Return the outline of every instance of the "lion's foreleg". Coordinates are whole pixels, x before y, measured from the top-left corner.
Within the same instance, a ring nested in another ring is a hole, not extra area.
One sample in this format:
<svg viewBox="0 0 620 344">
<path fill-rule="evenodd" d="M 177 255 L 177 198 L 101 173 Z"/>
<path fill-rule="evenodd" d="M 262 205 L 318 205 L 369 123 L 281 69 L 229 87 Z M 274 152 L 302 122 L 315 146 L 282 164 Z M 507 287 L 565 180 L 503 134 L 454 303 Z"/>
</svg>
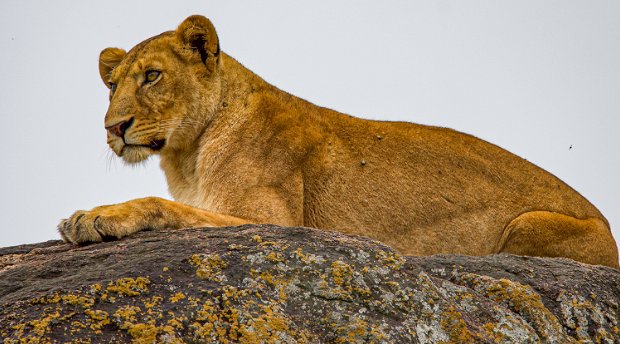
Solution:
<svg viewBox="0 0 620 344">
<path fill-rule="evenodd" d="M 121 238 L 142 230 L 175 229 L 194 227 L 232 226 L 252 222 L 234 217 L 210 212 L 183 204 L 156 197 L 146 197 L 112 205 L 100 206 L 88 211 L 77 211 L 69 218 L 64 220 L 59 224 L 58 229 L 64 241 L 75 243 L 98 242 L 110 238 Z"/>
</svg>

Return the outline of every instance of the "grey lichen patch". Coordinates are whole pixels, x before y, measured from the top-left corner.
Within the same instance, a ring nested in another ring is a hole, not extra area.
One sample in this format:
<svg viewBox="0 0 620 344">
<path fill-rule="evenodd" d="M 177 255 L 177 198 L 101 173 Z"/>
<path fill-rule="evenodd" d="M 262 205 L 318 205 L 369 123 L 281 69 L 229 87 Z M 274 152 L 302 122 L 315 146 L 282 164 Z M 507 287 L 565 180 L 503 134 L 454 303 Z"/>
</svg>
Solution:
<svg viewBox="0 0 620 344">
<path fill-rule="evenodd" d="M 295 258 L 302 262 L 303 263 L 308 265 L 315 264 L 321 265 L 325 262 L 325 258 L 320 255 L 316 255 L 312 253 L 307 253 L 309 252 L 304 253 L 304 251 L 302 247 L 297 247 L 293 252 L 293 253 L 290 258 Z"/>
<path fill-rule="evenodd" d="M 587 342 L 592 340 L 597 343 L 610 343 L 614 342 L 614 337 L 618 337 L 618 323 L 620 320 L 614 316 L 613 311 L 609 305 L 603 303 L 597 302 L 596 295 L 591 295 L 587 298 L 581 295 L 576 295 L 567 291 L 563 290 L 559 293 L 556 301 L 559 302 L 562 315 L 562 319 L 566 327 L 573 331 L 578 340 Z"/>
<path fill-rule="evenodd" d="M 481 328 L 492 341 L 496 343 L 537 343 L 541 341 L 535 330 L 520 316 L 486 298 L 482 298 L 475 292 L 469 288 L 443 281 L 439 291 L 447 298 L 454 301 L 456 309 L 460 309 L 471 316 L 477 319 L 482 324 Z"/>
<path fill-rule="evenodd" d="M 304 321 L 312 319 L 312 328 L 329 329 L 325 334 L 329 341 L 346 342 L 414 341 L 423 338 L 425 332 L 420 332 L 420 337 L 413 331 L 403 331 L 401 319 L 395 315 L 405 311 L 409 323 L 417 323 L 428 318 L 430 324 L 436 325 L 433 331 L 442 335 L 433 335 L 428 338 L 437 342 L 453 339 L 457 342 L 467 338 L 474 338 L 469 328 L 453 308 L 441 313 L 443 302 L 434 285 L 425 274 L 420 281 L 399 278 L 405 260 L 394 252 L 378 251 L 371 254 L 357 250 L 339 250 L 338 258 L 326 258 L 320 252 L 322 247 L 310 245 L 290 245 L 285 249 L 264 246 L 262 240 L 252 239 L 256 244 L 248 254 L 242 254 L 242 261 L 246 263 L 250 277 L 243 278 L 243 286 L 252 288 L 265 298 L 289 308 L 293 299 L 295 308 L 305 311 Z M 458 331 L 446 331 L 442 327 L 449 327 L 458 324 Z M 425 307 L 429 310 L 420 317 L 417 311 Z M 418 297 L 422 295 L 434 295 L 430 298 Z M 413 291 L 422 287 L 422 293 Z"/>
<path fill-rule="evenodd" d="M 557 317 L 544 305 L 539 294 L 529 286 L 525 285 L 505 279 L 495 279 L 488 276 L 484 276 L 468 273 L 463 273 L 458 275 L 455 279 L 458 283 L 466 286 L 489 299 L 508 309 L 522 318 L 535 330 L 537 335 L 544 341 L 550 342 L 569 343 L 576 341 L 568 336 Z"/>
<path fill-rule="evenodd" d="M 293 269 L 289 261 L 288 266 L 296 277 L 273 284 L 275 269 L 265 269 L 265 266 L 256 267 L 258 260 L 254 259 L 247 260 L 262 274 L 254 274 L 260 279 L 257 284 L 265 283 L 270 285 L 287 284 L 281 291 L 297 295 L 298 308 L 317 314 L 312 318 L 315 326 L 332 329 L 326 337 L 335 342 L 373 342 L 403 340 L 407 341 L 438 342 L 472 342 L 477 338 L 458 311 L 447 306 L 428 275 L 423 273 L 416 279 L 403 279 L 399 274 L 406 260 L 393 252 L 379 251 L 370 254 L 353 250 L 339 250 L 340 256 L 336 259 L 327 259 L 307 247 L 291 247 L 292 255 L 284 255 L 301 264 Z M 418 331 L 402 328 L 402 319 L 397 320 L 396 314 L 405 314 L 405 323 L 420 325 Z M 372 317 L 368 316 L 369 311 L 376 315 Z M 377 312 L 383 316 L 376 317 Z"/>
</svg>

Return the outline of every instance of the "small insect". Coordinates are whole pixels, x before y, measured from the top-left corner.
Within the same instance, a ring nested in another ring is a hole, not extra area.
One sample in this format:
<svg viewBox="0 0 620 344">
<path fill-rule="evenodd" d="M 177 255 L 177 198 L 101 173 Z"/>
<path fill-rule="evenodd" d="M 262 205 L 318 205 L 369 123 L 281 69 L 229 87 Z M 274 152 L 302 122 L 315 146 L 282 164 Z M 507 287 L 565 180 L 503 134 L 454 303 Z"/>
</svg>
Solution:
<svg viewBox="0 0 620 344">
<path fill-rule="evenodd" d="M 573 146 L 572 147 L 572 143 L 569 147 L 569 150 L 571 150 Z"/>
</svg>

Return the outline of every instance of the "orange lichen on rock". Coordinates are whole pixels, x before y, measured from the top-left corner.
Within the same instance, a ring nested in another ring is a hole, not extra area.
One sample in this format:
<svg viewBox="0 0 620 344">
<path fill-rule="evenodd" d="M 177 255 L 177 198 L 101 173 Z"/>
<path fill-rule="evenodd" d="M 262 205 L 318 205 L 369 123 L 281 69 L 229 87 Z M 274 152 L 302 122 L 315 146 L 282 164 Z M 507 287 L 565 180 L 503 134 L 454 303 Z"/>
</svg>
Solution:
<svg viewBox="0 0 620 344">
<path fill-rule="evenodd" d="M 173 295 L 170 299 L 171 304 L 172 303 L 174 303 L 178 302 L 178 301 L 186 298 L 185 294 L 184 294 L 181 292 L 177 292 L 177 293 Z"/>
<path fill-rule="evenodd" d="M 449 336 L 454 343 L 475 343 L 479 342 L 481 338 L 473 333 L 467 326 L 463 318 L 462 313 L 456 310 L 454 306 L 450 306 L 447 310 L 443 312 L 441 316 L 441 320 L 440 324 L 444 331 L 449 334 Z"/>
<path fill-rule="evenodd" d="M 191 264 L 197 267 L 196 274 L 200 278 L 217 282 L 222 282 L 227 278 L 222 274 L 222 270 L 227 267 L 227 263 L 223 261 L 219 255 L 215 254 L 193 254 L 189 260 Z"/>
<path fill-rule="evenodd" d="M 128 296 L 136 296 L 148 291 L 148 286 L 150 283 L 149 279 L 145 277 L 139 277 L 135 278 L 122 278 L 117 280 L 113 282 L 110 282 L 105 290 L 104 294 L 115 293 L 119 295 Z"/>
<path fill-rule="evenodd" d="M 133 324 L 129 327 L 128 332 L 132 338 L 132 343 L 141 344 L 149 344 L 157 342 L 157 336 L 160 329 L 156 325 L 150 324 L 138 323 L 140 324 Z"/>
</svg>

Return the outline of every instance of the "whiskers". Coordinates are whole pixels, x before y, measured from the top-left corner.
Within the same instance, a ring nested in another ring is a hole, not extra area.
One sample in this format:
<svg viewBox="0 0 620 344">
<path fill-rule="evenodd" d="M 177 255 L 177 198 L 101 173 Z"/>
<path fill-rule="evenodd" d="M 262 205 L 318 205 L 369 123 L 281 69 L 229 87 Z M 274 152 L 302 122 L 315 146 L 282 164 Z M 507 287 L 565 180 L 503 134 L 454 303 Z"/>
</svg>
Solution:
<svg viewBox="0 0 620 344">
<path fill-rule="evenodd" d="M 104 153 L 105 157 L 106 165 L 106 172 L 110 172 L 112 170 L 112 166 L 113 164 L 116 169 L 116 160 L 117 155 L 109 148 L 107 148 Z"/>
</svg>

